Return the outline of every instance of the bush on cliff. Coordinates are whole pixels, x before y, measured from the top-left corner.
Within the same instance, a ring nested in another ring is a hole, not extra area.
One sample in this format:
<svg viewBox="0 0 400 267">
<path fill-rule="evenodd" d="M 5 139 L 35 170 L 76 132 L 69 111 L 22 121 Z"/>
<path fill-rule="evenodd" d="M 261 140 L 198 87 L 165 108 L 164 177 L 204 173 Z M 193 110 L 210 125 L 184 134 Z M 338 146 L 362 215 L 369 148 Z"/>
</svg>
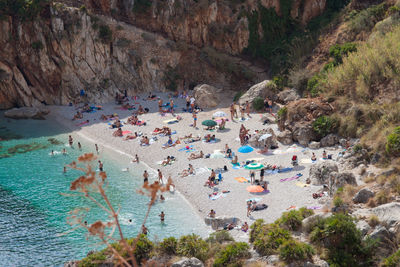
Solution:
<svg viewBox="0 0 400 267">
<path fill-rule="evenodd" d="M 400 249 L 385 259 L 383 260 L 382 267 L 395 267 L 400 266 Z"/>
<path fill-rule="evenodd" d="M 393 155 L 399 155 L 400 153 L 400 126 L 394 129 L 392 133 L 387 136 L 386 151 L 388 154 Z"/>
<path fill-rule="evenodd" d="M 296 261 L 300 261 L 311 260 L 313 255 L 315 252 L 313 248 L 308 244 L 294 240 L 287 240 L 280 246 L 279 251 L 280 259 L 284 260 L 287 263 L 295 262 Z"/>
<path fill-rule="evenodd" d="M 337 129 L 338 123 L 334 118 L 327 116 L 319 116 L 313 123 L 313 130 L 317 133 L 320 138 L 322 138 L 329 134 L 333 132 Z"/>
<path fill-rule="evenodd" d="M 182 256 L 191 257 L 195 257 L 203 261 L 205 261 L 206 260 L 209 249 L 207 242 L 206 242 L 197 235 L 193 234 L 189 235 L 183 236 L 179 239 L 177 249 L 177 254 Z"/>
<path fill-rule="evenodd" d="M 162 254 L 171 255 L 175 255 L 177 251 L 177 247 L 178 243 L 177 239 L 173 237 L 168 237 L 170 238 L 164 238 L 164 239 L 158 246 L 159 250 Z"/>
<path fill-rule="evenodd" d="M 241 260 L 245 259 L 250 257 L 249 246 L 247 243 L 241 242 L 236 242 L 238 243 L 233 243 L 228 245 L 217 253 L 213 266 L 216 267 L 230 266 L 232 264 L 236 264 L 233 266 L 241 266 Z"/>
<path fill-rule="evenodd" d="M 362 238 L 361 232 L 357 229 L 352 217 L 344 214 L 336 214 L 320 221 L 314 228 L 310 235 L 311 240 L 316 244 L 321 246 L 327 249 L 327 261 L 333 266 L 370 266 L 373 260 L 375 243 L 368 239 L 364 241 Z"/>
<path fill-rule="evenodd" d="M 269 255 L 277 253 L 279 247 L 286 241 L 292 239 L 291 235 L 289 231 L 280 227 L 276 224 L 262 224 L 262 221 L 260 225 L 259 222 L 257 225 L 251 228 L 251 235 L 256 236 L 251 240 L 253 240 L 253 244 L 256 251 L 261 255 Z"/>
<path fill-rule="evenodd" d="M 300 229 L 302 224 L 302 220 L 314 214 L 315 213 L 311 210 L 303 207 L 298 210 L 292 210 L 288 212 L 284 212 L 283 214 L 275 223 L 286 229 L 293 231 L 296 231 Z"/>
</svg>

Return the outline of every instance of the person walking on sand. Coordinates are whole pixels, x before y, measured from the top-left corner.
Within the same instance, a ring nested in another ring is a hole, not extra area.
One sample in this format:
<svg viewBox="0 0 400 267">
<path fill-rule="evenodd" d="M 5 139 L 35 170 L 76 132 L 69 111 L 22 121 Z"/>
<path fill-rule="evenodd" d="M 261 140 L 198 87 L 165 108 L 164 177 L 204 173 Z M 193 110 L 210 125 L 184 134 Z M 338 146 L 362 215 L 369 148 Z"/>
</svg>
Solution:
<svg viewBox="0 0 400 267">
<path fill-rule="evenodd" d="M 144 179 L 144 183 L 148 183 L 148 178 L 149 176 L 147 170 L 145 170 L 143 174 Z"/>
<path fill-rule="evenodd" d="M 99 160 L 98 162 L 99 166 L 99 169 L 102 173 L 103 171 L 103 163 Z"/>
<path fill-rule="evenodd" d="M 193 118 L 193 127 L 196 128 L 197 128 L 197 123 L 196 125 L 197 121 L 197 113 L 195 112 L 194 111 L 192 116 Z"/>
<path fill-rule="evenodd" d="M 159 168 L 158 170 L 158 180 L 160 184 L 163 184 L 163 176 L 161 171 L 160 170 Z"/>
<path fill-rule="evenodd" d="M 71 135 L 69 135 L 69 146 L 72 147 L 73 143 L 73 139 Z"/>
<path fill-rule="evenodd" d="M 99 154 L 99 151 L 98 146 L 99 145 L 95 144 L 96 153 Z"/>
<path fill-rule="evenodd" d="M 160 214 L 159 214 L 161 222 L 163 223 L 165 220 L 165 214 L 162 210 Z"/>
</svg>

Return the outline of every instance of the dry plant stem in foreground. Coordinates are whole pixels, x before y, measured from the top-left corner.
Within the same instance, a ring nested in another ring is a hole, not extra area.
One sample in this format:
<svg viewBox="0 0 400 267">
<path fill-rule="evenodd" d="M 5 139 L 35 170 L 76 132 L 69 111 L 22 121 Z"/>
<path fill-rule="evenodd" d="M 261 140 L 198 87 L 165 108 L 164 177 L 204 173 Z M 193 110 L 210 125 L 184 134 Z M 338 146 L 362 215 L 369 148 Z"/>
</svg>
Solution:
<svg viewBox="0 0 400 267">
<path fill-rule="evenodd" d="M 124 237 L 118 218 L 119 210 L 115 210 L 106 194 L 104 189 L 107 185 L 106 180 L 107 176 L 105 172 L 96 173 L 91 166 L 96 162 L 97 157 L 90 153 L 82 155 L 78 158 L 78 162 L 72 162 L 68 167 L 83 172 L 83 175 L 78 178 L 71 183 L 70 190 L 77 193 L 67 196 L 73 196 L 82 197 L 90 200 L 107 213 L 109 221 L 105 222 L 99 220 L 88 226 L 86 221 L 84 220 L 85 216 L 91 210 L 88 208 L 78 208 L 70 212 L 67 221 L 72 227 L 71 231 L 81 228 L 86 229 L 90 235 L 98 237 L 112 252 L 121 266 L 139 266 L 134 256 L 134 252 L 136 248 L 140 235 L 140 230 L 131 247 Z M 150 200 L 146 214 L 142 225 L 145 225 L 147 219 L 152 206 L 157 198 L 157 193 L 168 191 L 172 181 L 169 177 L 167 185 L 163 186 L 156 182 L 152 184 L 145 183 L 142 189 L 137 192 L 149 196 Z M 112 247 L 111 242 L 119 242 L 130 257 L 126 260 L 117 250 Z M 119 239 L 114 238 L 113 235 L 116 229 L 118 229 L 119 235 Z M 106 234 L 106 228 L 111 230 Z M 104 206 L 101 202 L 105 202 Z"/>
</svg>

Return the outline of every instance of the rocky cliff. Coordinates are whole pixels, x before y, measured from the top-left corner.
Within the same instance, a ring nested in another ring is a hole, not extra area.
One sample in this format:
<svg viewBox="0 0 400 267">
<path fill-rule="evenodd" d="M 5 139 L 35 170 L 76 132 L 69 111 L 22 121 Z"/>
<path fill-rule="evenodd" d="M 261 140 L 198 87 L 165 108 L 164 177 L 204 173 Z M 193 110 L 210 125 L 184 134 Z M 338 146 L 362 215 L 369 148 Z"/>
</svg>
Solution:
<svg viewBox="0 0 400 267">
<path fill-rule="evenodd" d="M 63 4 L 55 4 L 42 12 L 40 18 L 30 22 L 21 22 L 18 18 L 10 17 L 0 22 L 1 31 L 0 44 L 3 49 L 0 52 L 0 108 L 5 109 L 15 106 L 35 106 L 41 103 L 52 104 L 67 104 L 78 94 L 81 89 L 85 89 L 88 99 L 98 102 L 109 101 L 117 91 L 127 89 L 130 93 L 157 90 L 172 90 L 193 87 L 199 83 L 207 83 L 221 88 L 232 89 L 245 88 L 254 82 L 266 78 L 262 70 L 258 73 L 251 70 L 250 64 L 219 53 L 211 49 L 203 51 L 189 45 L 179 44 L 157 35 L 105 16 L 91 14 L 85 10 L 67 6 Z M 224 66 L 215 64 L 220 61 L 225 62 Z"/>
<path fill-rule="evenodd" d="M 88 7 L 104 14 L 120 18 L 141 28 L 160 33 L 175 41 L 182 41 L 200 47 L 211 46 L 219 50 L 232 54 L 240 54 L 249 44 L 250 33 L 249 18 L 254 16 L 262 9 L 272 10 L 280 16 L 284 16 L 287 10 L 291 17 L 303 26 L 313 18 L 322 14 L 325 8 L 327 0 L 237 0 L 233 1 L 219 0 L 156 0 L 152 1 L 142 0 L 135 1 L 131 0 L 84 0 L 83 3 Z M 262 27 L 263 22 L 259 19 L 258 24 L 259 35 L 268 34 L 263 32 Z M 268 36 L 269 39 L 277 36 Z"/>
</svg>

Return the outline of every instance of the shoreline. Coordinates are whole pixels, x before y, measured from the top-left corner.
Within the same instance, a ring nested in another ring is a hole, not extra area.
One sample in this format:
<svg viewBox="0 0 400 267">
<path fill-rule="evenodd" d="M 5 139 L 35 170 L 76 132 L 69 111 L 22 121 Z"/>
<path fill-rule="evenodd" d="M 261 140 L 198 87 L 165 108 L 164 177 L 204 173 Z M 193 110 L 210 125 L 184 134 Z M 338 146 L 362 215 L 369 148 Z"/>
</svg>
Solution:
<svg viewBox="0 0 400 267">
<path fill-rule="evenodd" d="M 54 110 L 61 106 L 51 106 L 52 112 L 49 114 L 47 119 L 61 125 L 71 132 L 69 134 L 75 134 L 81 137 L 87 141 L 93 144 L 97 144 L 102 147 L 128 158 L 131 164 L 138 164 L 145 167 L 148 170 L 149 174 L 157 175 L 157 171 L 144 161 L 140 161 L 139 163 L 132 163 L 131 161 L 134 157 L 126 152 L 116 148 L 104 143 L 104 140 L 98 139 L 95 138 L 88 133 L 84 133 L 81 129 L 77 129 L 63 120 L 61 120 L 56 115 L 55 117 Z M 187 198 L 184 194 L 183 195 L 175 185 L 174 194 L 178 195 L 182 199 L 188 204 L 188 205 L 199 218 L 205 227 L 210 227 L 204 222 L 204 218 L 202 218 L 202 215 L 196 208 Z M 61 114 L 56 114 L 59 115 Z M 100 152 L 101 154 L 101 149 Z"/>
<path fill-rule="evenodd" d="M 269 193 L 261 196 L 251 194 L 246 191 L 247 184 L 237 182 L 234 177 L 249 177 L 249 171 L 244 169 L 231 169 L 232 165 L 226 158 L 188 160 L 189 153 L 182 151 L 183 144 L 171 148 L 163 149 L 161 145 L 167 141 L 168 137 L 158 137 L 158 140 L 149 146 L 143 147 L 139 145 L 138 140 L 123 141 L 122 138 L 112 136 L 113 130 L 109 129 L 107 123 L 99 120 L 101 114 L 112 114 L 117 113 L 123 122 L 131 115 L 132 111 L 122 110 L 113 103 L 103 104 L 103 109 L 95 113 L 85 113 L 83 120 L 89 119 L 90 123 L 83 126 L 77 126 L 77 122 L 71 120 L 76 111 L 74 107 L 64 106 L 51 106 L 51 117 L 72 131 L 72 134 L 79 134 L 102 147 L 108 148 L 130 159 L 138 153 L 142 166 L 151 170 L 150 175 L 151 182 L 155 177 L 159 168 L 162 172 L 164 177 L 171 175 L 177 191 L 197 214 L 203 222 L 208 213 L 212 208 L 216 211 L 217 217 L 236 218 L 242 223 L 247 220 L 250 224 L 257 219 L 263 219 L 267 222 L 273 222 L 291 207 L 317 207 L 321 210 L 329 199 L 313 199 L 311 194 L 322 187 L 314 186 L 301 187 L 295 183 L 304 183 L 309 174 L 309 169 L 312 164 L 304 164 L 299 168 L 286 173 L 267 176 Z M 311 152 L 315 152 L 319 159 L 323 149 L 313 150 L 296 145 L 286 146 L 279 144 L 279 148 L 273 152 L 266 155 L 260 154 L 256 151 L 246 154 L 237 153 L 237 149 L 241 146 L 237 137 L 241 123 L 252 131 L 259 129 L 271 128 L 277 135 L 278 131 L 276 124 L 263 125 L 260 121 L 262 114 L 256 113 L 251 113 L 249 118 L 244 121 L 228 121 L 227 130 L 222 132 L 217 131 L 213 132 L 220 141 L 214 144 L 205 143 L 201 141 L 192 144 L 196 154 L 202 151 L 206 154 L 212 153 L 216 150 L 222 150 L 227 143 L 238 156 L 240 163 L 250 158 L 259 158 L 265 163 L 291 167 L 291 157 L 295 152 L 299 157 L 299 161 L 310 158 Z M 152 137 L 151 133 L 155 127 L 167 126 L 178 133 L 172 135 L 173 141 L 188 134 L 199 135 L 203 136 L 210 133 L 201 127 L 201 121 L 211 118 L 212 113 L 220 109 L 229 115 L 230 96 L 228 92 L 223 102 L 218 107 L 198 113 L 198 128 L 193 128 L 189 124 L 193 122 L 192 113 L 182 112 L 177 107 L 175 115 L 182 116 L 182 120 L 174 124 L 166 124 L 165 120 L 172 119 L 171 113 L 161 117 L 158 111 L 157 101 L 144 100 L 140 98 L 136 103 L 149 108 L 151 112 L 139 116 L 140 120 L 146 121 L 147 125 L 140 126 L 125 125 L 123 130 L 129 130 L 133 133 L 141 131 L 145 136 Z M 211 169 L 228 166 L 228 172 L 223 173 L 223 183 L 212 189 L 203 186 Z M 269 207 L 265 210 L 253 212 L 251 217 L 247 217 L 246 199 L 256 198 Z M 186 169 L 189 163 L 194 165 L 197 174 L 182 178 L 177 175 L 181 170 Z M 165 159 L 168 155 L 176 156 L 177 160 L 173 165 L 163 166 L 156 164 L 161 160 Z M 231 192 L 215 200 L 208 198 L 215 190 Z M 280 182 L 280 179 L 291 177 L 300 172 L 304 175 L 301 178 L 291 182 Z M 173 99 L 178 107 L 185 107 L 184 99 Z M 157 92 L 157 96 L 162 97 L 164 101 L 168 101 L 167 94 Z M 330 152 L 335 153 L 331 148 L 327 148 Z M 248 238 L 246 233 L 242 238 Z"/>
</svg>

